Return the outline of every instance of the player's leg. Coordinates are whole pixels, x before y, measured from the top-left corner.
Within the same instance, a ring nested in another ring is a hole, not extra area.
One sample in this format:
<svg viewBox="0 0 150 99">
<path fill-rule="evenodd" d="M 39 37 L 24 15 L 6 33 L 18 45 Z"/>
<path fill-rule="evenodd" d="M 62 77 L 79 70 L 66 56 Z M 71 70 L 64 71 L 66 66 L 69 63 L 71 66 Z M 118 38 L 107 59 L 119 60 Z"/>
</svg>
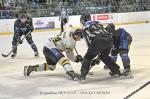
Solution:
<svg viewBox="0 0 150 99">
<path fill-rule="evenodd" d="M 68 75 L 74 80 L 76 80 L 78 76 L 79 75 L 75 73 L 70 64 L 68 59 L 65 57 L 64 56 L 58 49 L 54 48 L 51 49 L 44 47 L 43 50 L 44 55 L 46 59 L 47 63 L 42 64 L 38 65 L 30 66 L 26 66 L 24 67 L 29 69 L 24 69 L 25 73 L 26 71 L 25 76 L 27 73 L 27 77 L 32 71 L 39 71 L 54 70 L 56 68 L 56 64 L 58 63 L 63 66 L 64 70 L 65 70 L 67 75 Z M 28 70 L 31 68 L 33 70 Z"/>
<path fill-rule="evenodd" d="M 30 43 L 30 45 L 33 50 L 35 54 L 34 56 L 36 57 L 40 57 L 39 56 L 38 50 L 35 44 L 32 39 L 32 35 L 30 33 L 27 37 L 26 35 L 26 39 L 28 43 L 29 45 Z"/>
<path fill-rule="evenodd" d="M 90 51 L 89 51 L 85 54 L 82 64 L 80 72 L 81 71 L 80 79 L 81 83 L 85 83 L 86 77 L 86 76 L 89 72 L 89 69 L 91 65 L 92 59 L 94 59 L 97 55 L 99 53 L 90 53 Z M 88 50 L 90 50 L 89 48 Z"/>
<path fill-rule="evenodd" d="M 74 80 L 77 80 L 79 75 L 76 73 L 74 71 L 69 61 L 60 51 L 61 50 L 55 49 L 57 48 L 54 48 L 50 49 L 52 54 L 55 56 L 55 60 L 62 66 L 63 66 L 64 70 L 65 70 L 66 74 Z M 49 50 L 47 48 L 44 49 Z"/>
<path fill-rule="evenodd" d="M 64 32 L 64 28 L 63 19 L 61 19 L 61 32 Z"/>
<path fill-rule="evenodd" d="M 122 50 L 120 53 L 120 57 L 121 57 L 124 68 L 124 70 L 122 74 L 122 75 L 129 76 L 127 75 L 132 75 L 130 65 L 130 59 L 128 55 L 128 51 L 126 50 Z"/>
<path fill-rule="evenodd" d="M 16 56 L 17 52 L 17 38 L 15 34 L 14 33 L 12 44 L 12 48 L 13 52 L 11 56 L 13 58 Z"/>
<path fill-rule="evenodd" d="M 36 71 L 36 72 L 41 71 L 51 70 L 55 70 L 57 62 L 57 60 L 54 55 L 53 55 L 49 49 L 46 49 L 44 46 L 43 51 L 43 53 L 45 57 L 47 63 L 40 64 L 34 65 L 25 66 L 24 69 L 24 74 L 25 76 L 29 76 L 31 72 Z"/>
<path fill-rule="evenodd" d="M 106 48 L 108 49 L 104 49 L 101 53 L 100 57 L 104 64 L 108 66 L 107 67 L 111 70 L 110 75 L 113 74 L 111 75 L 115 75 L 115 74 L 119 76 L 120 76 L 120 72 L 119 68 L 120 68 L 111 58 L 109 55 L 110 49 L 112 48 Z"/>
<path fill-rule="evenodd" d="M 77 80 L 78 78 L 78 74 L 74 72 L 74 71 L 69 61 L 60 51 L 61 50 L 59 50 L 55 48 L 51 48 L 50 50 L 50 54 L 51 52 L 52 54 L 55 58 L 56 61 L 62 66 L 63 66 L 64 70 L 65 70 L 66 74 L 74 80 Z M 48 52 L 49 49 L 45 47 L 45 51 L 46 49 Z"/>
<path fill-rule="evenodd" d="M 112 56 L 110 56 L 113 61 L 116 62 L 117 60 L 117 56 L 119 52 L 119 50 L 115 48 L 112 48 L 110 52 L 110 55 Z M 104 65 L 104 69 L 108 69 L 108 66 L 106 65 Z"/>
<path fill-rule="evenodd" d="M 58 62 L 61 66 L 63 66 L 64 69 L 67 75 L 72 79 L 76 81 L 77 79 L 78 81 L 79 74 L 75 73 L 69 61 L 66 57 L 61 57 Z"/>
<path fill-rule="evenodd" d="M 101 41 L 101 39 L 95 39 L 88 48 L 88 49 L 84 57 L 81 68 L 81 80 L 85 80 L 86 78 L 87 73 L 88 75 L 89 69 L 90 67 L 93 59 L 100 53 L 103 48 L 103 45 L 106 45 L 102 43 L 104 42 Z"/>
</svg>

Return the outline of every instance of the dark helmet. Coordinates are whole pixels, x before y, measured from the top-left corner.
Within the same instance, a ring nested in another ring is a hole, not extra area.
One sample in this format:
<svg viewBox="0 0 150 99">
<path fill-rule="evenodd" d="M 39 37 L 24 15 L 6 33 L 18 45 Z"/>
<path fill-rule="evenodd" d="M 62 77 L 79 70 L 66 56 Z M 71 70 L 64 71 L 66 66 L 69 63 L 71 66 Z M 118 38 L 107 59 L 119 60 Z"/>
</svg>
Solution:
<svg viewBox="0 0 150 99">
<path fill-rule="evenodd" d="M 83 24 L 86 22 L 91 20 L 91 17 L 89 13 L 83 13 L 80 18 L 80 22 Z"/>
<path fill-rule="evenodd" d="M 111 23 L 107 25 L 106 29 L 108 32 L 112 32 L 115 31 L 115 25 L 112 23 Z"/>
<path fill-rule="evenodd" d="M 77 29 L 73 32 L 72 36 L 78 35 L 82 38 L 83 38 L 82 29 Z"/>
<path fill-rule="evenodd" d="M 27 16 L 26 13 L 20 13 L 19 15 L 19 19 L 23 19 L 28 17 Z"/>
</svg>

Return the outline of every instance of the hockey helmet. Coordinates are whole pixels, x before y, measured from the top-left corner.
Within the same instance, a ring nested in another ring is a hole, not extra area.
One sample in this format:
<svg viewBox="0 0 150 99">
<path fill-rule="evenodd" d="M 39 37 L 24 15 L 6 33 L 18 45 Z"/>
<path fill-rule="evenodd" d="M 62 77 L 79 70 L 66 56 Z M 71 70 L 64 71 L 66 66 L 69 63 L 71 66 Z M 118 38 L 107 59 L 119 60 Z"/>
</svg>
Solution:
<svg viewBox="0 0 150 99">
<path fill-rule="evenodd" d="M 112 23 L 111 23 L 107 25 L 106 29 L 108 32 L 112 32 L 115 31 L 115 25 Z"/>
<path fill-rule="evenodd" d="M 26 13 L 20 13 L 19 15 L 19 19 L 23 19 L 27 18 L 27 17 Z"/>
<path fill-rule="evenodd" d="M 20 13 L 19 16 L 20 21 L 23 23 L 25 23 L 27 19 L 27 17 L 26 13 Z"/>
<path fill-rule="evenodd" d="M 72 36 L 78 35 L 79 36 L 81 37 L 79 38 L 83 38 L 82 29 L 77 29 L 73 32 Z"/>
<path fill-rule="evenodd" d="M 83 24 L 86 22 L 91 20 L 91 17 L 89 13 L 83 13 L 80 18 L 80 22 Z"/>
</svg>

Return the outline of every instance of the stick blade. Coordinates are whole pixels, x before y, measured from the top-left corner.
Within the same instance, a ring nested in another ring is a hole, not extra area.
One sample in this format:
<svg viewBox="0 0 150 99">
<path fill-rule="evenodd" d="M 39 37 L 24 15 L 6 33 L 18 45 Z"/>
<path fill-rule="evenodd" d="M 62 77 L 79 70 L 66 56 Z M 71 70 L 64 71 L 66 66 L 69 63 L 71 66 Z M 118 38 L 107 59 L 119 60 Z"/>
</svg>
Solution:
<svg viewBox="0 0 150 99">
<path fill-rule="evenodd" d="M 9 56 L 2 53 L 3 58 L 4 57 L 8 57 Z"/>
</svg>

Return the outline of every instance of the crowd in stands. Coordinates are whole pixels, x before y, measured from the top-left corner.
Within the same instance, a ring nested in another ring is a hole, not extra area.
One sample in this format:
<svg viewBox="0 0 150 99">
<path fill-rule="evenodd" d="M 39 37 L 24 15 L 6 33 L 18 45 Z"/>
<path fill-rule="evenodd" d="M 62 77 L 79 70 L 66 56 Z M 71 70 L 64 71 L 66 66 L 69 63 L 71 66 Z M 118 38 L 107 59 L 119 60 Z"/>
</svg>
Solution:
<svg viewBox="0 0 150 99">
<path fill-rule="evenodd" d="M 113 13 L 118 12 L 116 13 L 129 12 L 142 11 L 146 11 L 150 10 L 150 0 L 1 0 L 0 3 L 0 19 L 10 19 L 15 18 L 18 16 L 18 12 L 22 10 L 26 11 L 26 12 L 31 14 L 34 17 L 38 17 L 55 16 L 59 16 L 59 12 L 62 7 L 65 7 L 70 15 L 78 15 L 82 14 L 83 11 L 87 11 L 93 14 L 102 13 Z"/>
</svg>

